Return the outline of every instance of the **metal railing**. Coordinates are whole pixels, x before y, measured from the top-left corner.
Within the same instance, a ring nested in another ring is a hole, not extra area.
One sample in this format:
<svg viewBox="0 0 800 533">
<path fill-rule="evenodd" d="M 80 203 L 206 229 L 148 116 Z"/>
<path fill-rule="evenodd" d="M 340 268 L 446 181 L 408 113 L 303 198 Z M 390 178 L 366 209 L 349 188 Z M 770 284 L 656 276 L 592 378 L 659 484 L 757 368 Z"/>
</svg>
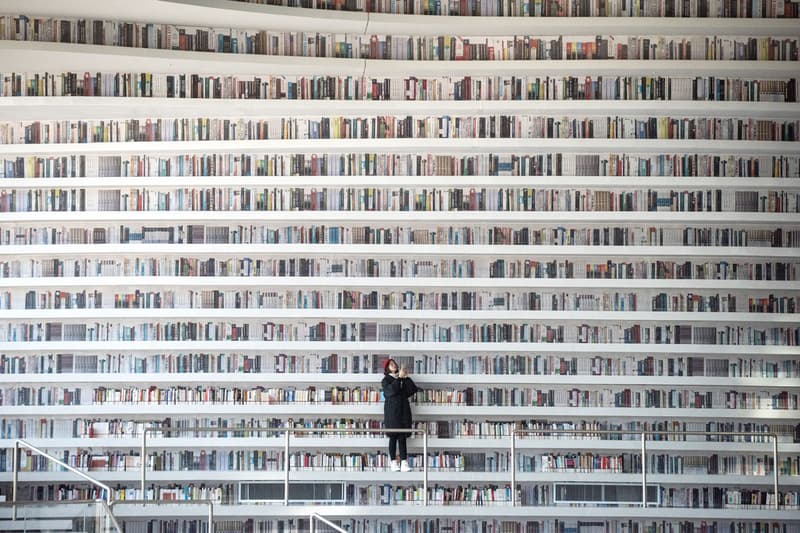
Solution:
<svg viewBox="0 0 800 533">
<path fill-rule="evenodd" d="M 641 435 L 642 506 L 647 507 L 647 435 L 672 436 L 687 436 L 691 435 L 698 436 L 751 436 L 755 435 L 772 439 L 773 445 L 773 473 L 774 509 L 780 509 L 779 493 L 778 435 L 774 433 L 732 432 L 718 431 L 663 431 L 655 430 L 637 431 L 633 430 L 565 429 L 514 429 L 511 434 L 510 450 L 511 492 L 511 505 L 516 506 L 516 444 L 517 436 L 547 434 L 576 435 Z"/>
<path fill-rule="evenodd" d="M 115 528 L 117 532 L 122 533 L 122 529 L 115 516 L 111 508 L 114 502 L 113 499 L 110 503 L 104 500 L 99 501 L 106 513 L 106 515 L 111 521 Z"/>
<path fill-rule="evenodd" d="M 144 428 L 142 432 L 141 453 L 141 488 L 142 500 L 113 501 L 110 487 L 21 439 L 16 439 L 14 445 L 12 493 L 12 519 L 16 519 L 16 505 L 18 494 L 18 486 L 20 451 L 22 447 L 29 449 L 102 489 L 105 495 L 103 503 L 118 530 L 119 526 L 111 510 L 112 505 L 124 503 L 160 504 L 208 504 L 209 533 L 213 532 L 214 509 L 212 500 L 148 500 L 146 490 L 147 468 L 147 436 L 151 433 L 169 434 L 173 433 L 198 432 L 212 433 L 231 432 L 239 434 L 255 433 L 284 434 L 284 506 L 289 504 L 291 436 L 307 434 L 372 434 L 403 433 L 422 436 L 423 505 L 427 506 L 429 501 L 428 488 L 428 433 L 422 429 L 322 428 L 230 428 L 210 427 L 168 428 Z M 728 432 L 724 431 L 614 430 L 592 429 L 515 429 L 510 434 L 510 469 L 511 506 L 517 506 L 516 480 L 517 476 L 517 438 L 528 435 L 592 436 L 615 435 L 639 435 L 641 440 L 641 468 L 642 506 L 647 507 L 647 446 L 648 436 L 671 437 L 701 436 L 746 437 L 755 437 L 772 440 L 774 508 L 780 510 L 779 486 L 778 433 Z"/>
<path fill-rule="evenodd" d="M 153 505 L 157 506 L 168 505 L 206 505 L 208 508 L 208 513 L 207 517 L 208 523 L 208 533 L 214 533 L 215 528 L 214 523 L 214 501 L 209 499 L 179 500 L 149 500 L 143 499 L 131 500 L 127 499 L 125 500 L 118 500 L 112 501 L 109 507 L 123 505 Z"/>
<path fill-rule="evenodd" d="M 422 435 L 423 447 L 423 505 L 428 506 L 428 440 L 427 431 L 420 429 L 390 429 L 354 428 L 231 428 L 209 427 L 194 427 L 192 428 L 145 428 L 142 432 L 141 455 L 141 492 L 144 498 L 146 494 L 147 446 L 147 433 L 167 433 L 200 432 L 218 433 L 223 432 L 252 433 L 268 433 L 275 434 L 284 433 L 285 438 L 284 443 L 284 505 L 289 505 L 290 464 L 291 434 L 351 434 L 355 433 L 366 434 L 374 434 L 397 433 Z"/>
<path fill-rule="evenodd" d="M 326 525 L 333 529 L 339 533 L 348 533 L 346 530 L 335 524 L 329 520 L 319 515 L 319 514 L 314 513 L 309 516 L 310 522 L 310 533 L 316 533 L 316 526 L 315 520 L 321 522 Z"/>
<path fill-rule="evenodd" d="M 104 498 L 99 500 L 91 500 L 97 502 L 103 502 L 116 529 L 121 533 L 122 530 L 110 510 L 112 499 L 112 492 L 110 487 L 82 471 L 69 465 L 44 451 L 21 439 L 15 439 L 12 462 L 12 520 L 17 520 L 17 508 L 20 454 L 21 448 L 25 448 L 39 455 L 73 473 L 94 485 L 100 488 L 104 491 Z"/>
</svg>

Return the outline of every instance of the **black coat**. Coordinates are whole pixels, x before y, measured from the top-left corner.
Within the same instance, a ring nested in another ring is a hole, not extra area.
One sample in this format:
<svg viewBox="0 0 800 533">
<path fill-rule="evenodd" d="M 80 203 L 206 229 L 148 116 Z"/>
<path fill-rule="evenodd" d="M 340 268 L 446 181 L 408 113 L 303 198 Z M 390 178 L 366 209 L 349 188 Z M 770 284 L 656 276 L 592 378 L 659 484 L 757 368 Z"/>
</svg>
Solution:
<svg viewBox="0 0 800 533">
<path fill-rule="evenodd" d="M 411 410 L 408 398 L 412 396 L 419 390 L 411 378 L 396 378 L 390 375 L 385 375 L 382 381 L 382 387 L 385 401 L 384 406 L 384 426 L 387 428 L 412 428 L 412 417 Z"/>
</svg>

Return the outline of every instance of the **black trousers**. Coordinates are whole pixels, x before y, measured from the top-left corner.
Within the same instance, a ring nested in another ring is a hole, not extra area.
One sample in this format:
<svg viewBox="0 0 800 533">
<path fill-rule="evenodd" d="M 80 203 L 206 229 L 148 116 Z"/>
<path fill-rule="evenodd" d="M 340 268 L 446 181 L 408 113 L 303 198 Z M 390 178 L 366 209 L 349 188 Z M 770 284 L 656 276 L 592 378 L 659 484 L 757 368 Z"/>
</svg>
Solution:
<svg viewBox="0 0 800 533">
<path fill-rule="evenodd" d="M 396 459 L 397 455 L 397 449 L 399 444 L 399 456 L 401 461 L 407 460 L 407 449 L 406 440 L 408 435 L 405 433 L 392 433 L 389 437 L 389 456 L 392 461 Z"/>
</svg>

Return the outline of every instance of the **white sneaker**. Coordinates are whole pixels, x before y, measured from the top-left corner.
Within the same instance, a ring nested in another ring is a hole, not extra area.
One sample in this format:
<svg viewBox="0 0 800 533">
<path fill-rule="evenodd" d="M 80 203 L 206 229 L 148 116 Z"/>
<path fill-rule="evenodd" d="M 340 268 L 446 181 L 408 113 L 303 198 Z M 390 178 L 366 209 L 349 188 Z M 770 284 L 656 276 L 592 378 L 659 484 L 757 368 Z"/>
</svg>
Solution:
<svg viewBox="0 0 800 533">
<path fill-rule="evenodd" d="M 411 468 L 406 460 L 403 460 L 400 465 L 400 466 L 399 470 L 403 472 L 408 472 L 412 471 L 412 468 Z"/>
<path fill-rule="evenodd" d="M 398 472 L 401 471 L 401 465 L 396 460 L 392 460 L 390 464 L 390 470 L 394 472 Z"/>
</svg>

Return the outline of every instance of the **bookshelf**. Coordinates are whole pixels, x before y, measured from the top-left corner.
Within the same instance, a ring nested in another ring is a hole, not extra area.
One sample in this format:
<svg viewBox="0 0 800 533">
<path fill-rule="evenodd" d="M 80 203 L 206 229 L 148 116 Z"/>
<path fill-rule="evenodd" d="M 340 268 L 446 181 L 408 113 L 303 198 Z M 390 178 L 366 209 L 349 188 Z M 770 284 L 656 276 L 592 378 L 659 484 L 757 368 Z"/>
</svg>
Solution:
<svg viewBox="0 0 800 533">
<path fill-rule="evenodd" d="M 0 40 L 0 406 L 0 495 L 11 478 L 7 466 L 14 437 L 25 437 L 111 484 L 119 498 L 215 499 L 215 514 L 235 531 L 304 530 L 310 508 L 357 531 L 552 532 L 591 531 L 792 532 L 800 528 L 800 446 L 791 436 L 798 419 L 800 180 L 796 1 L 768 5 L 772 18 L 732 18 L 731 2 L 698 2 L 712 16 L 679 18 L 670 13 L 619 11 L 615 2 L 573 5 L 570 17 L 516 17 L 523 1 L 491 16 L 439 16 L 392 13 L 373 3 L 273 5 L 211 0 L 73 2 L 66 8 L 38 0 L 10 0 L 0 16 L 99 21 L 110 34 L 115 21 L 228 39 L 249 32 L 315 32 L 311 48 L 257 54 L 86 44 L 73 39 Z M 421 439 L 411 438 L 409 456 L 417 471 L 398 475 L 387 470 L 384 438 L 349 435 L 334 439 L 308 436 L 302 428 L 379 428 L 383 412 L 377 385 L 382 361 L 390 355 L 409 365 L 423 390 L 413 407 L 418 427 L 429 433 L 430 505 L 421 507 Z M 646 509 L 626 501 L 565 503 L 569 490 L 585 487 L 623 492 L 641 482 L 639 436 L 573 438 L 543 430 L 753 431 L 749 439 L 659 435 L 648 443 L 648 480 L 656 498 Z M 253 504 L 242 490 L 283 481 L 283 438 L 265 430 L 292 426 L 292 481 L 341 487 L 343 504 Z M 534 35 L 566 59 L 577 42 L 595 59 L 481 60 L 432 52 L 453 36 L 470 37 L 522 58 Z M 746 124 L 747 132 L 701 137 L 609 134 L 601 121 L 638 126 L 651 119 L 686 124 Z M 30 499 L 91 497 L 81 484 L 26 458 L 21 478 Z M 320 133 L 322 121 L 407 119 L 420 129 L 366 135 Z M 149 527 L 200 528 L 206 507 L 160 507 Z M 441 129 L 441 121 L 472 118 L 521 123 L 519 133 Z M 713 59 L 663 59 L 668 41 L 699 43 L 713 37 Z M 612 34 L 632 49 L 654 39 L 653 59 L 601 59 Z M 188 136 L 139 136 L 125 134 L 148 122 L 185 121 Z M 390 36 L 393 45 L 412 35 L 426 60 L 380 59 Z M 539 131 L 546 119 L 593 121 L 596 135 Z M 152 427 L 147 494 L 138 490 L 141 431 Z M 516 441 L 517 487 L 510 487 L 510 435 L 515 427 L 544 431 Z M 124 132 L 109 138 L 47 134 L 72 127 Z M 323 36 L 350 57 L 310 57 Z M 121 505 L 129 531 L 145 531 L 149 523 Z M 774 469 L 779 472 L 781 509 L 769 509 Z M 205 119 L 229 122 L 226 130 L 202 132 Z M 197 426 L 227 427 L 229 432 L 190 435 Z M 778 433 L 778 465 L 772 464 L 770 433 Z M 156 431 L 169 426 L 188 430 L 170 438 Z M 735 40 L 743 56 L 762 59 L 728 59 Z"/>
</svg>

